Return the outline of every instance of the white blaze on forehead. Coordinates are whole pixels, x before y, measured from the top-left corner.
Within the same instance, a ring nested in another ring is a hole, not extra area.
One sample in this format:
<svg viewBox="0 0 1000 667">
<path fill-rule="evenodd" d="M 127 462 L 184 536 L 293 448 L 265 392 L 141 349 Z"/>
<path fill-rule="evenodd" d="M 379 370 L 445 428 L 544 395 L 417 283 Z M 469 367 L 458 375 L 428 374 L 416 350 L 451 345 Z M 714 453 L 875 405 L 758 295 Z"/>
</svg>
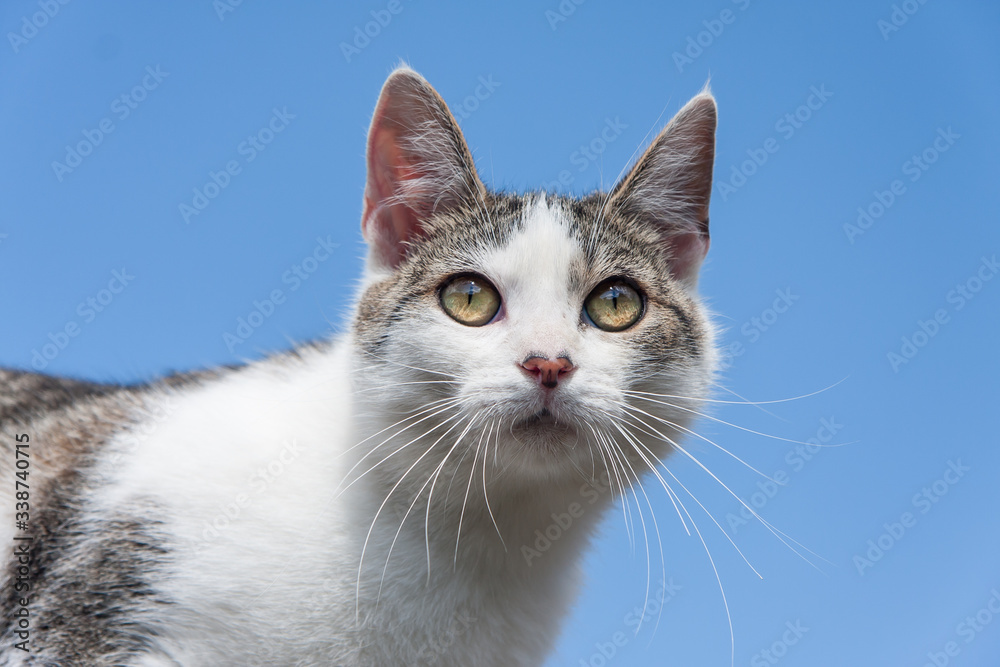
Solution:
<svg viewBox="0 0 1000 667">
<path fill-rule="evenodd" d="M 550 207 L 544 196 L 525 209 L 521 229 L 514 233 L 507 244 L 484 257 L 482 265 L 487 275 L 496 281 L 505 303 L 508 324 L 519 332 L 528 351 L 541 352 L 553 355 L 569 350 L 579 318 L 579 295 L 569 294 L 570 270 L 573 262 L 582 259 L 582 251 L 572 234 L 564 213 L 557 207 Z"/>
</svg>

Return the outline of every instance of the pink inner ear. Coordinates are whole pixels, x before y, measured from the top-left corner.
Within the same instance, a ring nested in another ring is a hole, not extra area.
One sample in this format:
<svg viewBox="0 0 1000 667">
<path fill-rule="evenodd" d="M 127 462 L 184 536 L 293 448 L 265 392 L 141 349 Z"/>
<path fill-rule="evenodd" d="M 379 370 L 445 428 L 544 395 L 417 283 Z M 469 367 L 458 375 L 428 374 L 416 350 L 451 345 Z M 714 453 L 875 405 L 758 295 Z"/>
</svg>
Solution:
<svg viewBox="0 0 1000 667">
<path fill-rule="evenodd" d="M 397 199 L 402 181 L 419 178 L 420 174 L 410 165 L 399 146 L 397 136 L 379 124 L 372 133 L 369 149 L 368 177 L 364 200 L 364 210 L 362 221 L 363 236 L 374 248 L 380 260 L 391 268 L 397 267 L 405 255 L 405 243 L 420 233 L 419 221 L 415 212 Z"/>
<path fill-rule="evenodd" d="M 672 235 L 666 240 L 670 249 L 671 259 L 670 265 L 672 275 L 679 280 L 693 284 L 696 282 L 699 269 L 702 262 L 708 251 L 710 243 L 710 237 L 705 233 L 698 231 Z"/>
</svg>

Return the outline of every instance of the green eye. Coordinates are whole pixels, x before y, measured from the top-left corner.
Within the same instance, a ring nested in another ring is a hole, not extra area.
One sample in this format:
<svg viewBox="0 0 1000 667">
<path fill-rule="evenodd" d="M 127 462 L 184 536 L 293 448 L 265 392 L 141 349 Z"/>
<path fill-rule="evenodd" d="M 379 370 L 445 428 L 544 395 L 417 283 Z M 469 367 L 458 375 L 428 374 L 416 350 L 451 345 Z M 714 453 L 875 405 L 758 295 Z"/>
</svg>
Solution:
<svg viewBox="0 0 1000 667">
<path fill-rule="evenodd" d="M 613 332 L 621 331 L 632 326 L 642 317 L 644 309 L 643 298 L 636 288 L 621 278 L 611 278 L 600 283 L 590 294 L 587 298 L 584 305 L 586 314 L 594 325 L 603 330 Z"/>
<path fill-rule="evenodd" d="M 443 310 L 451 317 L 460 323 L 469 326 L 483 326 L 491 321 L 499 310 L 501 303 L 499 294 L 492 284 L 483 277 L 474 275 L 460 275 L 449 280 L 440 290 L 440 300 Z"/>
</svg>

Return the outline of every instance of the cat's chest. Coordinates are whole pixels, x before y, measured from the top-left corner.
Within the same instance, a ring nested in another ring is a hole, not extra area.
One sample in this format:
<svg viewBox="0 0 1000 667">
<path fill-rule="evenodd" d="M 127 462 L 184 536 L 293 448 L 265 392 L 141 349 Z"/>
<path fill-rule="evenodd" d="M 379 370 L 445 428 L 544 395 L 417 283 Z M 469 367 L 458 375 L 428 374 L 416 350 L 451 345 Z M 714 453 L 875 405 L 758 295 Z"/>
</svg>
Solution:
<svg viewBox="0 0 1000 667">
<path fill-rule="evenodd" d="M 87 511 L 94 517 L 125 511 L 140 501 L 154 506 L 168 553 L 156 589 L 163 598 L 176 602 L 161 620 L 186 641 L 169 649 L 187 660 L 192 647 L 218 654 L 221 661 L 243 654 L 247 665 L 261 655 L 338 664 L 393 664 L 394 657 L 415 652 L 431 664 L 490 664 L 502 655 L 506 664 L 524 664 L 544 650 L 554 633 L 555 603 L 570 596 L 570 589 L 516 561 L 513 568 L 488 555 L 504 548 L 494 533 L 472 530 L 465 539 L 489 544 L 487 551 L 463 550 L 461 560 L 453 560 L 452 539 L 440 537 L 451 529 L 423 507 L 407 516 L 408 503 L 386 503 L 387 489 L 364 475 L 366 463 L 350 450 L 358 438 L 358 401 L 352 396 L 347 365 L 334 357 L 321 372 L 314 369 L 293 378 L 279 374 L 241 378 L 174 397 L 143 432 L 142 441 L 108 448 L 107 483 L 89 502 Z"/>
</svg>

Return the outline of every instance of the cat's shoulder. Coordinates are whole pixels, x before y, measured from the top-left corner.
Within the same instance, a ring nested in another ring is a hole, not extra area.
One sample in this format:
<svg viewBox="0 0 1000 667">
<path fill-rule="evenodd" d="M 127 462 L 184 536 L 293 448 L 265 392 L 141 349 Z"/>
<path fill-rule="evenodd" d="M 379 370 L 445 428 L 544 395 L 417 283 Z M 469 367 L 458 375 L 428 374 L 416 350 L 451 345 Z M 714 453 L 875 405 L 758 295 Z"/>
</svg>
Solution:
<svg viewBox="0 0 1000 667">
<path fill-rule="evenodd" d="M 99 383 L 20 370 L 0 368 L 0 423 L 27 423 L 47 413 L 57 411 L 82 401 L 111 394 L 124 388 L 118 385 Z"/>
</svg>

